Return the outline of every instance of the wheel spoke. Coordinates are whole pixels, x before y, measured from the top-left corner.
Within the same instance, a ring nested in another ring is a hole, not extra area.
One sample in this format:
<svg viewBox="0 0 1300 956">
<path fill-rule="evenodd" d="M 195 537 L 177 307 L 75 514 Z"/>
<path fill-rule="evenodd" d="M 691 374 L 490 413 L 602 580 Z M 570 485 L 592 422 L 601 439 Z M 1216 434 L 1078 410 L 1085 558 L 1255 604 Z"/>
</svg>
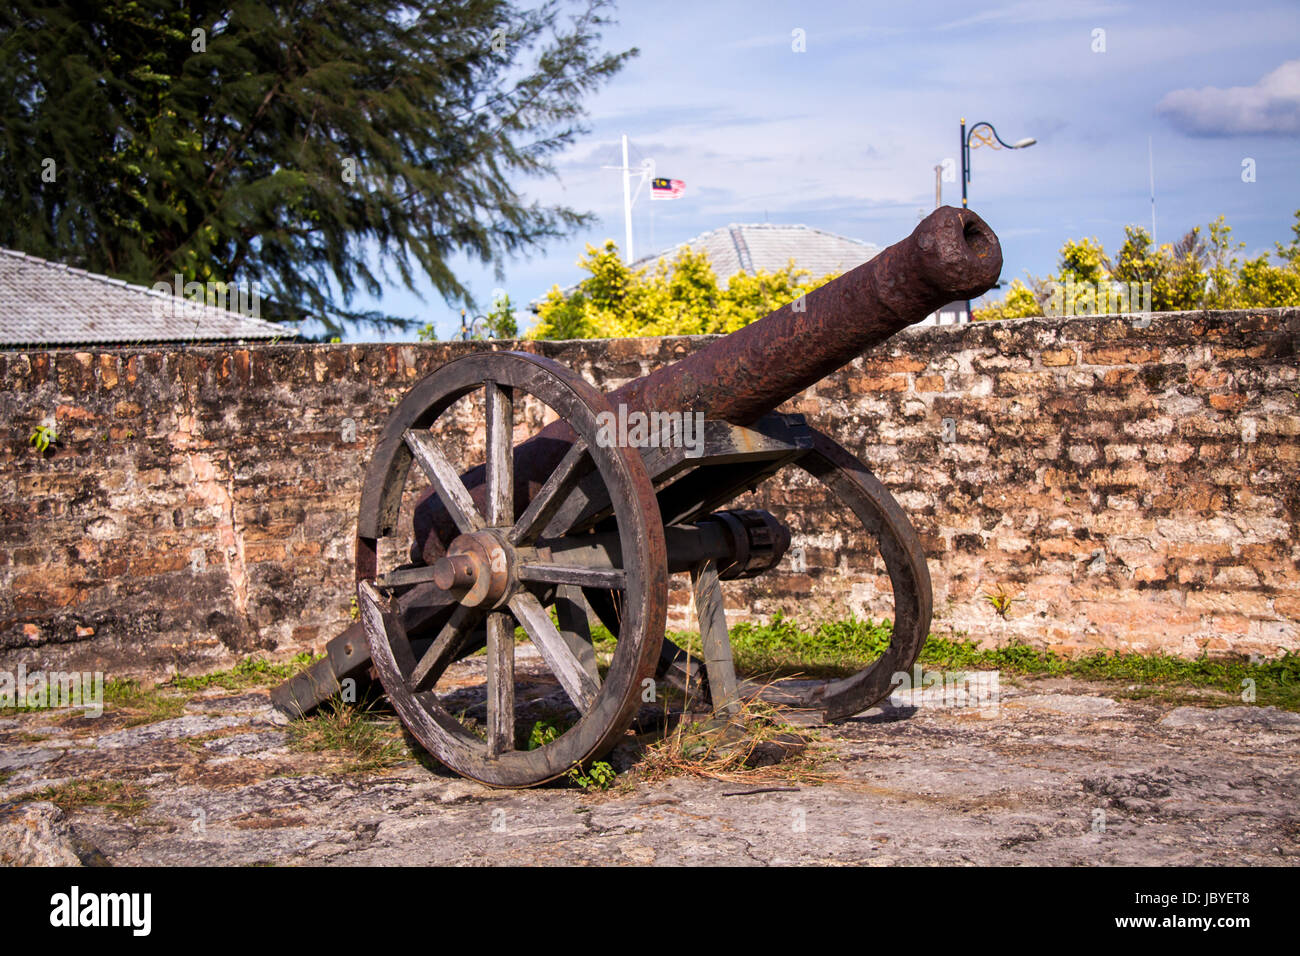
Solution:
<svg viewBox="0 0 1300 956">
<path fill-rule="evenodd" d="M 488 674 L 487 679 L 487 752 L 491 758 L 514 749 L 514 719 L 515 699 L 514 676 L 514 634 L 513 619 L 509 614 L 498 612 L 489 614 L 487 625 Z"/>
<path fill-rule="evenodd" d="M 579 438 L 574 443 L 554 471 L 548 478 L 509 533 L 509 541 L 514 545 L 528 544 L 537 538 L 554 516 L 575 486 L 592 464 L 585 440 Z"/>
<path fill-rule="evenodd" d="M 367 635 L 374 634 L 377 638 L 382 635 L 389 644 L 395 662 L 401 674 L 409 674 L 415 667 L 414 657 L 401 615 L 390 612 L 388 599 L 379 593 L 372 581 L 361 581 L 358 586 L 359 608 L 361 619 Z"/>
<path fill-rule="evenodd" d="M 455 470 L 429 432 L 421 429 L 408 429 L 404 434 L 404 441 L 436 490 L 443 504 L 462 533 L 468 533 L 483 529 L 484 523 L 468 491 Z"/>
<path fill-rule="evenodd" d="M 483 612 L 480 608 L 458 605 L 431 645 L 418 662 L 408 682 L 411 692 L 418 693 L 432 686 L 451 662 L 451 656 L 459 646 L 460 638 L 476 624 Z"/>
<path fill-rule="evenodd" d="M 510 525 L 513 521 L 513 390 L 488 381 L 485 387 L 487 427 L 486 442 L 487 524 L 496 527 Z"/>
<path fill-rule="evenodd" d="M 622 569 L 594 568 L 547 564 L 526 564 L 518 567 L 517 573 L 520 580 L 527 581 L 573 585 L 583 587 L 609 589 L 623 589 L 626 585 L 626 574 Z"/>
<path fill-rule="evenodd" d="M 592 706 L 600 688 L 586 671 L 535 596 L 527 592 L 520 592 L 510 599 L 510 607 L 570 699 L 581 713 L 586 714 Z"/>
<path fill-rule="evenodd" d="M 601 684 L 596 656 L 590 633 L 586 604 L 581 588 L 573 585 L 560 585 L 556 590 L 556 600 L 555 604 L 560 633 L 586 672 L 597 685 Z"/>
</svg>

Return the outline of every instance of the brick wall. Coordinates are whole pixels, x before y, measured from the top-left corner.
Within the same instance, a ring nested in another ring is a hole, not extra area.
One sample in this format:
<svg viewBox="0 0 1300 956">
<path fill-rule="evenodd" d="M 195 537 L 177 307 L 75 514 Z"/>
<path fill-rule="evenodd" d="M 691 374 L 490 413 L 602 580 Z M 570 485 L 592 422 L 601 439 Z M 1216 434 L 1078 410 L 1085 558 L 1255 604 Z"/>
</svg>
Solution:
<svg viewBox="0 0 1300 956">
<path fill-rule="evenodd" d="M 1041 319 L 910 330 L 788 403 L 867 462 L 909 512 L 924 542 L 934 583 L 937 630 L 998 642 L 1014 638 L 1075 653 L 1097 647 L 1272 654 L 1300 648 L 1300 384 L 1296 379 L 1300 309 L 1097 318 Z M 0 665 L 100 667 L 115 673 L 161 674 L 229 665 L 238 655 L 318 649 L 350 619 L 352 525 L 368 450 L 393 403 L 422 374 L 482 344 L 438 344 L 0 352 L 4 438 L 0 454 Z M 727 585 L 727 604 L 736 618 L 785 610 L 799 616 L 890 613 L 888 582 L 862 533 L 806 479 L 793 472 L 746 500 L 780 513 L 794 527 L 796 551 L 774 575 Z M 607 390 L 704 345 L 707 337 L 522 344 L 564 362 Z M 55 423 L 62 441 L 41 457 L 27 439 L 40 423 Z M 998 588 L 1013 600 L 1004 619 L 984 596 Z M 684 589 L 678 586 L 672 626 L 690 620 Z M 463 414 L 458 448 L 482 443 Z"/>
</svg>

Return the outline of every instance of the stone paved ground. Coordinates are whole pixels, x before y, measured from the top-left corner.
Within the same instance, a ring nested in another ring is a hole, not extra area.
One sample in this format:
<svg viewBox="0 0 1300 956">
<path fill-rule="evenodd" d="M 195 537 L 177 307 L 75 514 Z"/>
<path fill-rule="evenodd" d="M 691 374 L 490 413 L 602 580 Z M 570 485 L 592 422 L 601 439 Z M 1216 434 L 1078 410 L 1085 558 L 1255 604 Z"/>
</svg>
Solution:
<svg viewBox="0 0 1300 956">
<path fill-rule="evenodd" d="M 114 865 L 169 864 L 401 865 L 414 864 L 1083 864 L 1295 865 L 1300 859 L 1300 715 L 1252 705 L 1214 709 L 1112 699 L 1113 687 L 1052 679 L 1004 686 L 998 715 L 937 707 L 879 708 L 821 733 L 826 782 L 763 793 L 733 782 L 684 776 L 593 795 L 559 785 L 526 792 L 493 791 L 411 760 L 377 773 L 345 774 L 332 754 L 298 752 L 264 691 L 234 695 L 218 690 L 188 703 L 184 716 L 130 728 L 112 712 L 95 721 L 46 713 L 0 719 L 0 861 L 107 862 Z M 132 817 L 94 806 L 61 810 L 31 798 L 51 785 L 98 778 L 138 784 L 149 804 Z"/>
</svg>

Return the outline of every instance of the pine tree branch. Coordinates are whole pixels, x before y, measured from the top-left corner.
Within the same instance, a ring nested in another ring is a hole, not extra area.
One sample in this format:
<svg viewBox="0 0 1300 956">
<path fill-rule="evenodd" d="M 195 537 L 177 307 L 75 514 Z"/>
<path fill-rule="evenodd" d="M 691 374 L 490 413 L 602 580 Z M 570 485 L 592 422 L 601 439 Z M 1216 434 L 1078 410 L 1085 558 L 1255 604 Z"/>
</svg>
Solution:
<svg viewBox="0 0 1300 956">
<path fill-rule="evenodd" d="M 205 186 L 211 186 L 215 178 L 229 160 L 237 147 L 244 143 L 278 91 L 283 81 L 282 77 L 277 79 L 265 96 L 251 119 L 241 131 L 239 136 L 229 144 L 221 159 L 214 166 L 205 181 Z"/>
</svg>

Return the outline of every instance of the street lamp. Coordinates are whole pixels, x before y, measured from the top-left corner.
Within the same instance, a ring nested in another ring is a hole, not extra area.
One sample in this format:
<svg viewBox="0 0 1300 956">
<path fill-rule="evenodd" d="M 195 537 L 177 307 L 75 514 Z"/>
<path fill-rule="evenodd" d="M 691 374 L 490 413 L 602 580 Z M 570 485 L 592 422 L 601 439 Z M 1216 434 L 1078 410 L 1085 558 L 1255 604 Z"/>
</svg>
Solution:
<svg viewBox="0 0 1300 956">
<path fill-rule="evenodd" d="M 475 338 L 480 334 L 489 330 L 489 321 L 486 316 L 480 315 L 474 317 L 472 321 L 468 319 L 466 310 L 462 309 L 460 334 L 463 341 L 468 341 Z"/>
<path fill-rule="evenodd" d="M 962 192 L 962 207 L 967 208 L 967 187 L 971 174 L 970 152 L 972 139 L 976 140 L 975 146 L 986 145 L 994 149 L 1006 148 L 1011 149 L 1020 149 L 1035 145 L 1036 139 L 1032 137 L 1025 137 L 1012 144 L 1002 140 L 991 123 L 984 121 L 975 124 L 967 131 L 965 117 L 961 121 Z M 966 301 L 966 313 L 969 322 L 973 316 L 970 300 Z M 976 131 L 986 126 L 987 132 L 976 135 Z"/>
<path fill-rule="evenodd" d="M 966 126 L 966 121 L 962 117 L 961 123 L 962 189 L 962 202 L 963 208 L 967 207 L 967 184 L 970 180 L 971 170 L 970 152 L 972 148 L 971 140 L 976 139 L 975 146 L 986 145 L 994 149 L 1006 148 L 1011 149 L 1020 149 L 1035 145 L 1036 139 L 1032 137 L 1026 137 L 1011 145 L 1002 140 L 991 123 L 982 121 L 973 125 L 968 132 Z M 987 127 L 988 132 L 977 136 L 975 132 L 983 127 Z"/>
</svg>

